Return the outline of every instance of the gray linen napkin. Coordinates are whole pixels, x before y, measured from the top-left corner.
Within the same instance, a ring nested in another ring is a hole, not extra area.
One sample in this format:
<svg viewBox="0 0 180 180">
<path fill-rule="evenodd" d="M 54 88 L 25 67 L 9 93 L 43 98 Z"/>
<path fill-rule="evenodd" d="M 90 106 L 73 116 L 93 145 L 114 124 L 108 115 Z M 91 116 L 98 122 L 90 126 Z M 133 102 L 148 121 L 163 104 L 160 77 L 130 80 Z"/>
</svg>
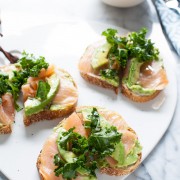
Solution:
<svg viewBox="0 0 180 180">
<path fill-rule="evenodd" d="M 156 0 L 155 3 L 157 9 L 162 25 L 162 27 L 166 35 L 179 56 L 180 56 L 180 14 L 177 13 L 167 7 L 163 0 Z"/>
</svg>

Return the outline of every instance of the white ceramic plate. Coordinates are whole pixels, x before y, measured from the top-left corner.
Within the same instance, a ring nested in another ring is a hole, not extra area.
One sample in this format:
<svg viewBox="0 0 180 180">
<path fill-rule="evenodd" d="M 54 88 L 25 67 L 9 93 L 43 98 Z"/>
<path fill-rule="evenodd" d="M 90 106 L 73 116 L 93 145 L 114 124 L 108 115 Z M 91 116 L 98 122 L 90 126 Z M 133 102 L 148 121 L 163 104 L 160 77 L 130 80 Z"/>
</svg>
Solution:
<svg viewBox="0 0 180 180">
<path fill-rule="evenodd" d="M 42 55 L 46 57 L 47 61 L 67 70 L 72 75 L 78 86 L 79 94 L 79 98 L 78 105 L 95 105 L 102 106 L 120 113 L 128 123 L 137 133 L 143 148 L 143 159 L 147 156 L 158 142 L 168 127 L 173 115 L 175 109 L 177 96 L 177 87 L 171 54 L 164 39 L 158 39 L 154 38 L 155 27 L 153 27 L 151 35 L 150 35 L 157 44 L 161 51 L 164 59 L 169 81 L 169 84 L 165 90 L 154 100 L 150 102 L 141 104 L 134 103 L 121 95 L 122 94 L 117 95 L 112 91 L 89 84 L 80 77 L 77 66 L 79 59 L 87 46 L 100 38 L 99 35 L 105 28 L 113 26 L 94 23 L 89 23 L 69 21 L 70 22 L 62 22 L 40 26 L 28 29 L 16 35 L 4 37 L 1 43 L 2 47 L 8 50 L 17 49 L 21 51 L 25 50 L 36 55 Z M 28 127 L 24 127 L 23 123 L 22 112 L 18 112 L 16 116 L 12 134 L 0 136 L 0 169 L 9 179 L 16 180 L 35 180 L 39 179 L 38 173 L 36 167 L 36 161 L 44 142 L 51 133 L 53 127 L 57 125 L 60 119 L 52 121 L 44 121 L 36 123 Z M 159 109 L 156 110 L 152 108 L 156 104 L 164 98 L 166 99 Z M 98 179 L 109 179 L 110 177 L 106 175 L 98 175 Z M 128 33 L 127 31 L 118 27 L 120 34 Z M 111 179 L 124 179 L 121 177 L 111 177 Z M 5 63 L 1 57 L 1 64 Z"/>
</svg>

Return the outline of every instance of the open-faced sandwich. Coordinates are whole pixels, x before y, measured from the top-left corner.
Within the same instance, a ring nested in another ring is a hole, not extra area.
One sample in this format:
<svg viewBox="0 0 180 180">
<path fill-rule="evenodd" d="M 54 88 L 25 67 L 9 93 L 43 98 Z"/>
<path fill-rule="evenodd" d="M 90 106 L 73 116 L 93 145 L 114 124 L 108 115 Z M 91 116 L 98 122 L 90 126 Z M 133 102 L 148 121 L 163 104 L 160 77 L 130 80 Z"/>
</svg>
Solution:
<svg viewBox="0 0 180 180">
<path fill-rule="evenodd" d="M 129 98 L 134 101 L 139 102 L 144 102 L 148 101 L 152 99 L 158 95 L 160 91 L 164 89 L 168 83 L 166 72 L 163 65 L 163 62 L 159 55 L 159 51 L 150 40 L 145 38 L 147 30 L 143 29 L 138 32 L 134 32 L 130 33 L 126 36 L 122 36 L 122 37 L 117 34 L 117 30 L 112 29 L 108 29 L 101 34 L 107 38 L 89 46 L 81 58 L 79 64 L 79 68 L 81 76 L 86 80 L 94 84 L 107 88 L 113 89 L 117 93 L 120 86 L 122 86 L 122 93 Z"/>
<path fill-rule="evenodd" d="M 95 169 L 100 171 L 100 172 L 105 174 L 119 176 L 128 174 L 136 169 L 140 163 L 141 159 L 141 151 L 142 149 L 134 130 L 130 128 L 124 120 L 118 113 L 99 107 L 84 106 L 82 107 L 78 107 L 75 112 L 65 119 L 56 127 L 55 127 L 53 132 L 48 138 L 44 144 L 37 161 L 37 166 L 41 179 L 45 180 L 74 179 L 96 179 Z"/>
<path fill-rule="evenodd" d="M 31 53 L 31 55 L 23 52 L 21 57 L 18 61 L 13 64 L 8 65 L 0 67 L 0 96 L 1 94 L 0 103 L 0 133 L 11 133 L 11 126 L 14 121 L 14 114 L 15 108 L 18 112 L 21 108 L 17 103 L 18 98 L 21 91 L 23 96 L 24 104 L 24 123 L 26 126 L 31 124 L 32 122 L 39 121 L 44 119 L 49 120 L 60 117 L 64 116 L 74 111 L 77 101 L 78 97 L 77 88 L 75 83 L 69 73 L 61 69 L 57 68 L 53 65 L 50 65 L 46 62 L 44 57 L 40 57 L 36 59 Z"/>
</svg>

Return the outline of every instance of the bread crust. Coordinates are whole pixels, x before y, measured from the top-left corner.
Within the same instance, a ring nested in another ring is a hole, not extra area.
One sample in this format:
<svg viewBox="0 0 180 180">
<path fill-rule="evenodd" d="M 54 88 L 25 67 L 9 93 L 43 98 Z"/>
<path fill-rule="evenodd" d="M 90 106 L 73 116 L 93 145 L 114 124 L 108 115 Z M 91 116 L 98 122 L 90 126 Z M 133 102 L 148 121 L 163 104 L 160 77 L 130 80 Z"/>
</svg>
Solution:
<svg viewBox="0 0 180 180">
<path fill-rule="evenodd" d="M 36 164 L 40 177 L 41 180 L 45 180 L 43 176 L 39 171 L 41 163 L 41 151 L 40 153 L 37 160 Z"/>
<path fill-rule="evenodd" d="M 151 95 L 146 95 L 148 96 L 143 95 L 141 96 L 134 93 L 124 84 L 122 84 L 122 86 L 121 90 L 122 94 L 132 100 L 132 101 L 141 103 L 149 101 L 155 98 L 161 91 L 162 90 L 157 90 Z"/>
<path fill-rule="evenodd" d="M 100 173 L 109 174 L 107 175 L 114 176 L 112 175 L 116 176 L 120 176 L 127 175 L 135 170 L 136 170 L 136 169 L 140 164 L 141 163 L 142 153 L 139 153 L 138 156 L 138 160 L 132 165 L 126 167 L 120 168 L 110 167 L 106 167 L 100 168 Z M 40 175 L 41 180 L 45 180 L 43 176 L 40 172 L 39 169 L 40 171 L 41 161 L 41 151 L 39 155 L 40 156 L 38 156 L 36 165 Z M 76 112 L 78 112 L 80 110 L 84 108 L 93 107 L 95 106 L 79 106 L 81 107 L 76 107 Z M 133 129 L 129 127 L 128 130 L 129 131 L 133 132 L 132 133 L 136 134 L 136 133 Z M 97 109 L 101 107 L 96 107 Z M 61 122 L 62 124 L 62 121 Z"/>
<path fill-rule="evenodd" d="M 62 117 L 69 114 L 74 111 L 77 103 L 74 104 L 74 105 L 66 107 L 67 108 L 56 110 L 45 110 L 40 112 L 36 114 L 30 115 L 32 116 L 26 116 L 24 113 L 24 122 L 25 126 L 29 126 L 30 125 L 34 122 L 37 122 L 43 120 L 53 120 L 53 119 Z"/>
<path fill-rule="evenodd" d="M 104 88 L 111 89 L 117 94 L 118 94 L 119 88 L 120 87 L 116 87 L 108 83 L 104 80 L 101 79 L 100 76 L 90 73 L 88 73 L 80 72 L 81 76 L 87 81 L 93 84 Z"/>
<path fill-rule="evenodd" d="M 9 125 L 5 125 L 0 128 L 0 134 L 8 134 L 12 132 L 12 128 L 10 123 Z"/>
</svg>

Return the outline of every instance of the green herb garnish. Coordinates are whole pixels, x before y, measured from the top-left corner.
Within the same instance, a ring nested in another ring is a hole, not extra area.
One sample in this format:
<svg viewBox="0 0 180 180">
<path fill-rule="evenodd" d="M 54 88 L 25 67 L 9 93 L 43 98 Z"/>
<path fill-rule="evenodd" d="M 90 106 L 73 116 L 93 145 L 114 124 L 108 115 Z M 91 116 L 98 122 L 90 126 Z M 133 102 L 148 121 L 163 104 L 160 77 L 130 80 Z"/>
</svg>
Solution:
<svg viewBox="0 0 180 180">
<path fill-rule="evenodd" d="M 47 69 L 49 65 L 45 60 L 45 58 L 41 56 L 39 58 L 35 58 L 33 54 L 29 54 L 24 51 L 22 54 L 23 55 L 21 59 L 18 61 L 21 65 L 22 69 L 27 72 L 28 76 L 32 77 L 36 77 L 38 76 L 41 69 L 43 68 Z"/>
<path fill-rule="evenodd" d="M 105 78 L 117 80 L 118 81 L 119 80 L 118 75 L 118 71 L 114 69 L 102 69 L 104 70 L 100 70 L 100 75 Z"/>
<path fill-rule="evenodd" d="M 58 137 L 57 142 L 59 153 L 54 156 L 54 164 L 58 167 L 54 171 L 56 176 L 62 174 L 63 178 L 67 179 L 71 179 L 76 178 L 78 173 L 82 175 L 85 175 L 94 179 L 96 176 L 95 171 L 98 167 L 98 163 L 102 161 L 105 157 L 111 155 L 115 149 L 115 145 L 119 142 L 121 138 L 121 134 L 117 132 L 117 128 L 113 126 L 109 126 L 103 127 L 100 124 L 100 115 L 95 107 L 87 116 L 87 119 L 92 120 L 88 127 L 91 131 L 90 136 L 86 138 L 75 132 L 73 127 L 67 131 L 60 131 Z"/>
<path fill-rule="evenodd" d="M 109 52 L 108 57 L 110 61 L 110 64 L 113 64 L 115 60 L 116 61 L 121 65 L 121 67 L 125 68 L 127 63 L 128 59 L 133 58 L 138 58 L 136 59 L 140 62 L 145 62 L 159 59 L 159 51 L 158 49 L 154 47 L 154 43 L 152 43 L 150 39 L 146 39 L 146 37 L 147 29 L 143 28 L 138 32 L 134 32 L 130 33 L 127 37 L 119 37 L 117 34 L 117 30 L 113 29 L 107 29 L 106 31 L 102 32 L 102 35 L 106 37 L 107 42 L 111 44 L 112 46 Z"/>
<path fill-rule="evenodd" d="M 41 69 L 43 68 L 47 69 L 49 65 L 46 61 L 45 63 L 45 58 L 40 56 L 40 57 L 36 59 L 32 54 L 30 56 L 28 53 L 24 52 L 22 54 L 22 58 L 18 60 L 17 66 L 18 64 L 19 66 L 19 70 L 15 70 L 12 78 L 9 78 L 9 75 L 0 74 L 0 96 L 8 92 L 12 94 L 13 96 L 15 108 L 18 112 L 19 111 L 22 109 L 17 103 L 17 102 L 21 88 L 21 86 L 27 82 L 28 77 L 37 77 Z M 38 92 L 38 97 L 43 98 L 45 98 L 45 94 L 47 93 L 48 88 L 46 85 L 46 92 Z"/>
</svg>

